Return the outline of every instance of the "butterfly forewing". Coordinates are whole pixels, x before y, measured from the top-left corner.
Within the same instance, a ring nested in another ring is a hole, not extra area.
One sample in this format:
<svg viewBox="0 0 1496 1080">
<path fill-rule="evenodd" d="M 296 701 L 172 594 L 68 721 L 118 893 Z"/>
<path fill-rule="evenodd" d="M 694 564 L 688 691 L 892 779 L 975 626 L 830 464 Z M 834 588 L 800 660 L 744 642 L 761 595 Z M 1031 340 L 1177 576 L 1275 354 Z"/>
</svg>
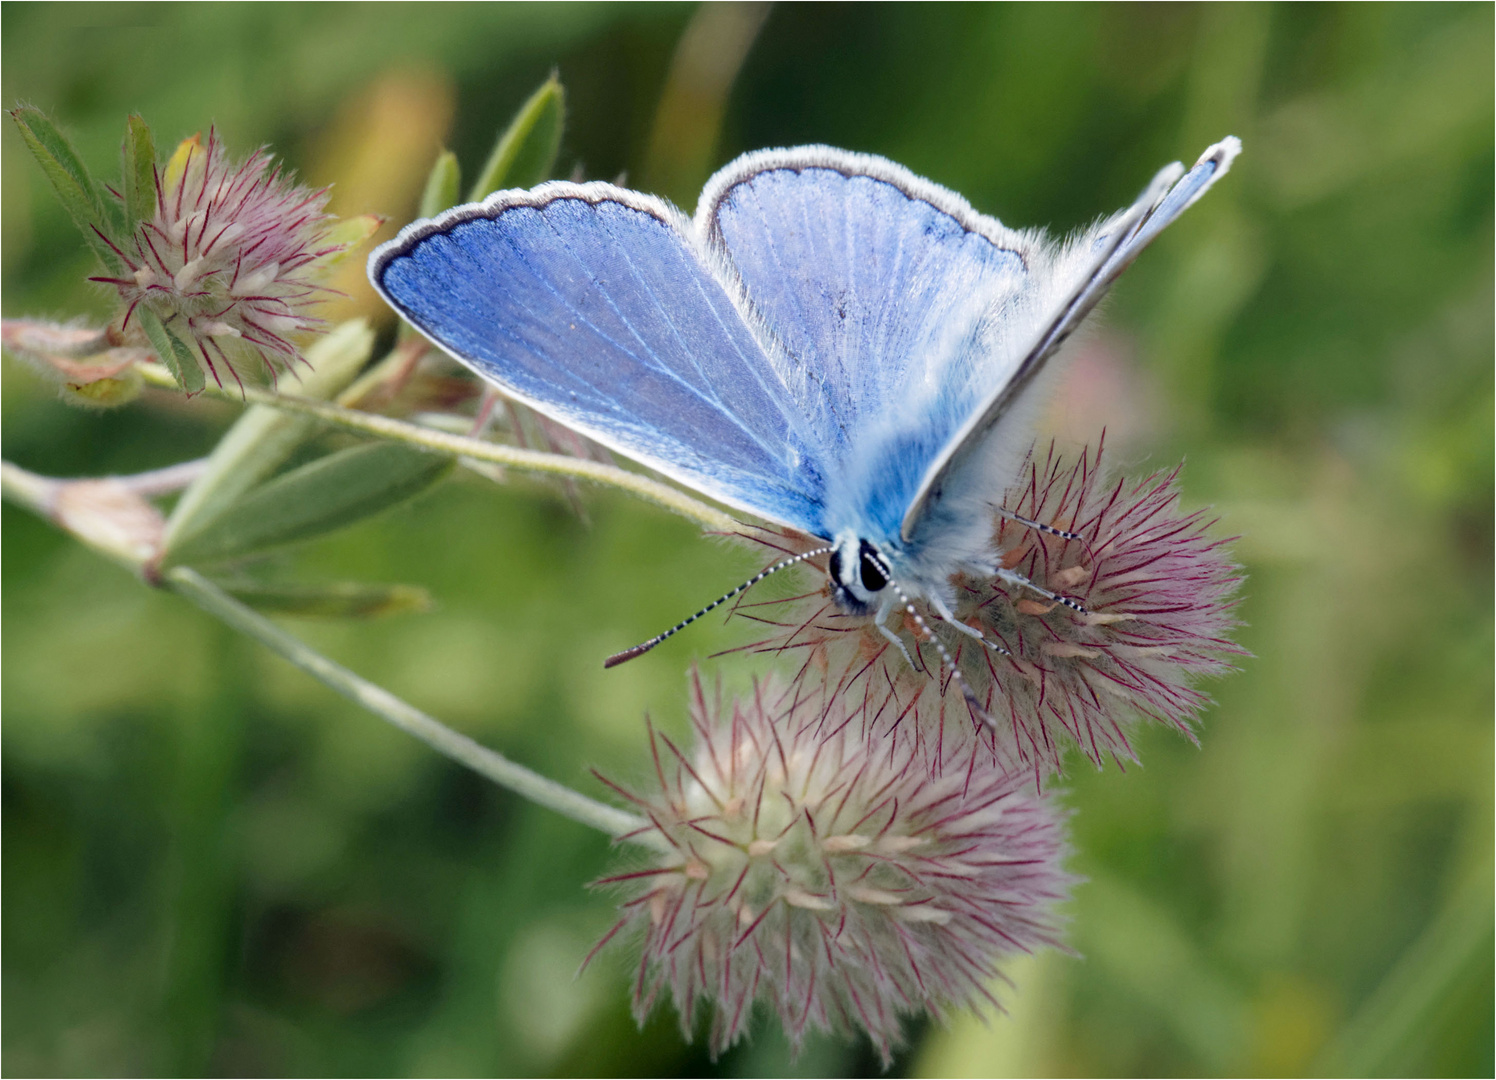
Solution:
<svg viewBox="0 0 1496 1080">
<path fill-rule="evenodd" d="M 710 180 L 697 213 L 697 229 L 721 254 L 759 323 L 776 365 L 804 403 L 834 474 L 828 479 L 832 515 L 860 519 L 843 523 L 892 537 L 928 465 L 987 395 L 1013 373 L 1004 366 L 1021 357 L 1005 346 L 1001 315 L 1020 300 L 1028 286 L 1033 240 L 971 210 L 964 200 L 880 158 L 812 147 L 747 155 Z"/>
<path fill-rule="evenodd" d="M 530 193 L 505 192 L 408 229 L 370 259 L 371 280 L 392 305 L 436 344 L 514 397 L 585 434 L 731 506 L 813 533 L 821 530 L 822 466 L 815 438 L 807 437 L 801 413 L 731 296 L 705 264 L 687 233 L 691 225 L 663 203 L 606 185 L 549 184 Z"/>
</svg>

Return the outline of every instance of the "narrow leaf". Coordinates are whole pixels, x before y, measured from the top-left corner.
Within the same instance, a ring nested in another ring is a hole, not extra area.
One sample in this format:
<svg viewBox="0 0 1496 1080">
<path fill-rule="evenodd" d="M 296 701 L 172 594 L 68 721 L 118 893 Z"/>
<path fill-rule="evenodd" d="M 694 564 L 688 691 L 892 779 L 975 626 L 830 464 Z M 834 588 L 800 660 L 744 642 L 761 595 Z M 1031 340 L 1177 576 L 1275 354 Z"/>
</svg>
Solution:
<svg viewBox="0 0 1496 1080">
<path fill-rule="evenodd" d="M 151 131 L 140 115 L 131 115 L 127 121 L 127 131 L 123 149 L 123 194 L 127 229 L 132 232 L 139 221 L 153 219 L 156 207 L 155 172 L 155 151 Z"/>
<path fill-rule="evenodd" d="M 105 240 L 113 230 L 97 186 L 77 153 L 62 132 L 39 109 L 23 105 L 10 112 L 28 148 L 38 162 L 63 206 L 90 246 L 110 271 L 117 273 L 123 269 L 123 261 Z"/>
<path fill-rule="evenodd" d="M 479 201 L 494 191 L 506 188 L 529 188 L 549 178 L 559 149 L 564 126 L 564 89 L 554 73 L 520 109 L 498 140 L 470 195 L 470 201 Z"/>
<path fill-rule="evenodd" d="M 255 406 L 245 411 L 214 448 L 206 471 L 185 491 L 170 516 L 163 546 L 168 550 L 204 528 L 260 482 L 280 468 L 318 426 L 314 420 L 266 406 Z M 301 377 L 300 396 L 328 401 L 352 381 L 372 354 L 376 335 L 363 319 L 354 319 L 341 324 L 307 348 L 305 356 L 312 370 Z"/>
<path fill-rule="evenodd" d="M 373 214 L 366 214 L 341 219 L 323 232 L 318 244 L 325 252 L 310 263 L 308 268 L 320 273 L 339 264 L 357 248 L 375 234 L 385 221 L 383 217 Z"/>
<path fill-rule="evenodd" d="M 170 370 L 181 388 L 190 396 L 202 390 L 205 384 L 205 377 L 202 369 L 190 348 L 148 308 L 143 303 L 137 305 L 134 316 L 145 331 L 152 346 L 161 360 Z"/>
<path fill-rule="evenodd" d="M 455 154 L 448 150 L 443 150 L 438 155 L 428 176 L 419 206 L 419 216 L 425 218 L 431 217 L 456 204 L 460 197 L 460 167 Z"/>
<path fill-rule="evenodd" d="M 432 603 L 430 593 L 422 587 L 402 584 L 368 584 L 353 582 L 341 582 L 317 584 L 266 584 L 250 582 L 219 582 L 221 587 L 243 603 L 264 612 L 306 617 L 335 618 L 367 618 L 406 613 L 420 613 L 430 610 Z"/>
<path fill-rule="evenodd" d="M 166 554 L 165 565 L 209 564 L 251 555 L 317 537 L 351 525 L 417 495 L 443 479 L 455 465 L 455 460 L 391 442 L 364 444 L 333 453 L 267 482 L 242 499 L 207 527 Z"/>
</svg>

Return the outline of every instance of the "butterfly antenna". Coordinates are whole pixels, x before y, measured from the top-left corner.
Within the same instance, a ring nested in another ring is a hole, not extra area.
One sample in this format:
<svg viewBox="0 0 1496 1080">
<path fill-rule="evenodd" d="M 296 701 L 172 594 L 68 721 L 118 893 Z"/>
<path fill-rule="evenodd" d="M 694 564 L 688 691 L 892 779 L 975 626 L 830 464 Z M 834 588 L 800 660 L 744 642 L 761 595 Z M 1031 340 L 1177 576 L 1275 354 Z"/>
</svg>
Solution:
<svg viewBox="0 0 1496 1080">
<path fill-rule="evenodd" d="M 643 654 L 677 633 L 724 603 L 773 574 L 814 557 L 832 552 L 833 548 L 828 546 L 819 548 L 790 557 L 770 566 L 668 630 L 638 645 L 608 657 L 604 662 L 605 669 L 614 667 Z"/>
</svg>

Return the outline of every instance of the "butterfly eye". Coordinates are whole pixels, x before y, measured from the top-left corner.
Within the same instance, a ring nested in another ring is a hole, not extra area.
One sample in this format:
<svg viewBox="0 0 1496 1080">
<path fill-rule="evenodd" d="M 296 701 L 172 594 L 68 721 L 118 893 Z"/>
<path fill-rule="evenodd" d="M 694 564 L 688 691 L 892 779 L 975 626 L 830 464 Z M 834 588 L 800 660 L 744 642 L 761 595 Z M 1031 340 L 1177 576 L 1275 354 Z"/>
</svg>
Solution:
<svg viewBox="0 0 1496 1080">
<path fill-rule="evenodd" d="M 876 593 L 882 590 L 888 583 L 888 579 L 882 568 L 874 550 L 865 540 L 860 550 L 860 568 L 862 585 L 869 593 Z"/>
</svg>

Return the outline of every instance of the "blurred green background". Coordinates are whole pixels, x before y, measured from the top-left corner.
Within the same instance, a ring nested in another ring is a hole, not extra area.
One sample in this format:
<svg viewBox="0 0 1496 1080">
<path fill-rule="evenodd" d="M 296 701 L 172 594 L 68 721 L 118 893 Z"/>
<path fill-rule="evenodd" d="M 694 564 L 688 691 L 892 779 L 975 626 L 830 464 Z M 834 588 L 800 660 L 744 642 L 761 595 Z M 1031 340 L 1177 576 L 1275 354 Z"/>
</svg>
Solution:
<svg viewBox="0 0 1496 1080">
<path fill-rule="evenodd" d="M 99 175 L 113 174 L 126 112 L 142 111 L 163 147 L 213 123 L 234 150 L 269 143 L 312 182 L 337 181 L 335 208 L 408 219 L 434 151 L 449 144 L 472 175 L 508 115 L 555 66 L 571 107 L 560 170 L 658 190 L 689 208 L 709 171 L 745 149 L 817 141 L 890 156 L 1013 224 L 1072 228 L 1126 203 L 1158 167 L 1234 132 L 1246 145 L 1236 170 L 1129 272 L 1078 359 L 1049 422 L 1075 445 L 1107 429 L 1115 461 L 1134 473 L 1186 459 L 1186 502 L 1213 505 L 1246 568 L 1242 673 L 1215 684 L 1198 749 L 1162 730 L 1139 735 L 1143 768 L 1096 773 L 1078 761 L 1066 783 L 1075 826 L 1074 957 L 1050 955 L 1013 964 L 1012 1016 L 912 1026 L 896 1075 L 1492 1074 L 1492 378 L 1493 8 L 1489 5 L 817 6 L 6 4 L 1 10 L 4 101 L 36 103 L 64 123 Z M 4 508 L 3 1065 L 6 1074 L 875 1074 L 867 1044 L 814 1039 L 796 1064 L 771 1023 L 713 1065 L 662 1009 L 641 1033 L 627 1013 L 627 957 L 610 954 L 577 979 L 577 964 L 611 920 L 610 899 L 582 888 L 609 865 L 604 838 L 498 791 L 333 695 L 171 595 L 155 594 L 21 510 Z M 627 780 L 642 774 L 642 715 L 680 727 L 686 664 L 752 632 L 718 623 L 605 676 L 599 659 L 693 611 L 756 562 L 648 506 L 593 493 L 585 526 L 551 487 L 460 476 L 416 503 L 284 559 L 287 576 L 422 582 L 437 596 L 436 611 L 371 623 L 290 623 L 317 647 L 508 755 L 598 795 L 590 766 Z M 237 410 L 155 394 L 116 414 L 71 411 L 28 370 L 5 362 L 3 455 L 52 476 L 134 472 L 204 454 Z M 106 316 L 84 249 L 8 123 L 2 137 L 4 314 Z"/>
</svg>

